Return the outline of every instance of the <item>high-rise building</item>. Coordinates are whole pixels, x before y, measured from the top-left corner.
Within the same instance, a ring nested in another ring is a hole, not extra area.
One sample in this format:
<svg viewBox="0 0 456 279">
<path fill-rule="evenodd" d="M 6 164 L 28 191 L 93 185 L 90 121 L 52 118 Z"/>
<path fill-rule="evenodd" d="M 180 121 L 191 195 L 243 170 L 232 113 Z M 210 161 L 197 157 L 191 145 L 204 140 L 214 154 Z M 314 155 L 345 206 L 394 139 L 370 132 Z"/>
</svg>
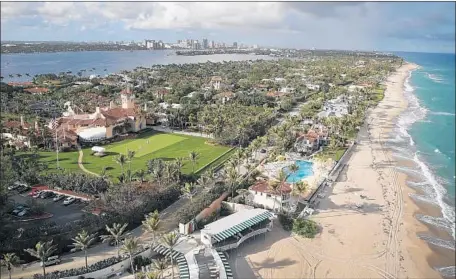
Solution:
<svg viewBox="0 0 456 279">
<path fill-rule="evenodd" d="M 237 49 L 238 45 L 237 46 L 237 42 L 233 42 L 233 48 Z"/>
<path fill-rule="evenodd" d="M 210 48 L 215 48 L 215 42 L 212 40 L 210 44 Z"/>
<path fill-rule="evenodd" d="M 207 49 L 209 45 L 208 46 L 208 41 L 205 37 L 203 40 L 203 44 L 202 45 L 203 49 Z"/>
</svg>

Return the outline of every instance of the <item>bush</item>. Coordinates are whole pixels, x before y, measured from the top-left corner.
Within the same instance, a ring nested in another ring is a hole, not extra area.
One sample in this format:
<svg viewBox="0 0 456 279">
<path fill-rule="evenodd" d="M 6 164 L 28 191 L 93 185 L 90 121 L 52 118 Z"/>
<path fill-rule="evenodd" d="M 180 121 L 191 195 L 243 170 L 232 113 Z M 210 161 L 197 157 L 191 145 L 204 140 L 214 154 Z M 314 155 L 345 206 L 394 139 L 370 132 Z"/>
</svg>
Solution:
<svg viewBox="0 0 456 279">
<path fill-rule="evenodd" d="M 293 227 L 293 220 L 290 216 L 283 214 L 279 214 L 278 218 L 284 230 L 289 231 L 291 231 Z"/>
<path fill-rule="evenodd" d="M 295 219 L 293 223 L 293 226 L 292 231 L 297 234 L 304 237 L 309 238 L 313 238 L 318 234 L 319 230 L 317 223 L 315 221 L 307 219 Z"/>
</svg>

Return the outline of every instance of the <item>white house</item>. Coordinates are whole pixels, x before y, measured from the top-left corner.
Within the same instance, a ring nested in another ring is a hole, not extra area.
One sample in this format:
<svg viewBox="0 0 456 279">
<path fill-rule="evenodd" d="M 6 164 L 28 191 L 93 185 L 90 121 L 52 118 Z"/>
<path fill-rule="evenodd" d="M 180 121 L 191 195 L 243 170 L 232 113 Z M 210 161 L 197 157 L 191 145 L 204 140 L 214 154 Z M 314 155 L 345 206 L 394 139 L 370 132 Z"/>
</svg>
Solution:
<svg viewBox="0 0 456 279">
<path fill-rule="evenodd" d="M 310 90 L 318 90 L 320 89 L 320 85 L 308 83 L 307 82 L 306 87 Z"/>
<path fill-rule="evenodd" d="M 295 88 L 289 87 L 284 87 L 280 88 L 279 92 L 284 93 L 293 93 L 295 92 Z"/>
<path fill-rule="evenodd" d="M 249 187 L 249 191 L 251 195 L 251 200 L 254 204 L 263 206 L 264 208 L 271 209 L 279 210 L 282 204 L 282 208 L 288 207 L 290 201 L 292 188 L 288 183 L 283 183 L 278 190 L 275 191 L 269 186 L 268 181 L 257 181 L 255 184 Z"/>
<path fill-rule="evenodd" d="M 318 117 L 323 118 L 331 116 L 340 117 L 349 113 L 349 104 L 342 99 L 340 95 L 338 98 L 325 102 L 323 109 L 319 114 L 318 112 Z"/>
<path fill-rule="evenodd" d="M 274 81 L 279 83 L 284 82 L 286 82 L 286 79 L 284 78 L 275 78 Z"/>
</svg>

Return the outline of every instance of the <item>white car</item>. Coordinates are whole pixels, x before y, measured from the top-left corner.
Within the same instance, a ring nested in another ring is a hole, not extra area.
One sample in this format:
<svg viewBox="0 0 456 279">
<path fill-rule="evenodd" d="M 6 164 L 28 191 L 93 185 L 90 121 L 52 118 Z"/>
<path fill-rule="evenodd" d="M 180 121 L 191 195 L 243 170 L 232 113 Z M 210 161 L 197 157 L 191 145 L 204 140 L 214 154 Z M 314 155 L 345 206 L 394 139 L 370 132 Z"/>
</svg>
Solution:
<svg viewBox="0 0 456 279">
<path fill-rule="evenodd" d="M 44 263 L 44 266 L 48 266 L 56 264 L 59 264 L 61 261 L 58 255 L 56 256 L 52 256 L 47 259 Z M 43 262 L 42 263 L 41 261 L 40 266 L 43 267 Z"/>
<path fill-rule="evenodd" d="M 29 211 L 28 208 L 25 208 L 25 209 L 17 214 L 17 216 L 21 217 L 26 215 L 28 212 Z"/>
<path fill-rule="evenodd" d="M 63 195 L 59 195 L 61 194 L 57 195 L 53 198 L 54 203 L 55 202 L 62 200 L 62 199 L 66 197 Z"/>
<path fill-rule="evenodd" d="M 64 200 L 63 205 L 69 205 L 74 202 L 75 202 L 76 199 L 73 197 L 68 197 Z"/>
</svg>

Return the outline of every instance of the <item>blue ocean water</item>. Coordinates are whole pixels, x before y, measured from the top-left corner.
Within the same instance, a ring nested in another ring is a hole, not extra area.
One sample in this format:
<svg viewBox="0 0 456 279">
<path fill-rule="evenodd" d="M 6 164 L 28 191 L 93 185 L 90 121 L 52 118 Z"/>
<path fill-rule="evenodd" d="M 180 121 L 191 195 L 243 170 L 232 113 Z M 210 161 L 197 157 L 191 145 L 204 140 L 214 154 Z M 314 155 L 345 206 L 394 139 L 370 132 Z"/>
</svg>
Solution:
<svg viewBox="0 0 456 279">
<path fill-rule="evenodd" d="M 420 66 L 417 70 L 413 71 L 405 83 L 404 92 L 409 104 L 408 108 L 399 117 L 392 135 L 393 147 L 402 157 L 413 161 L 417 167 L 405 170 L 410 176 L 414 178 L 414 182 L 409 182 L 410 186 L 419 189 L 423 194 L 411 196 L 413 198 L 438 205 L 441 209 L 442 217 L 434 217 L 422 215 L 416 216 L 423 222 L 448 231 L 455 239 L 455 206 L 454 202 L 455 194 L 455 74 L 455 54 L 415 53 L 398 52 L 397 55 Z M 454 250 L 455 248 L 454 241 L 447 241 L 425 236 L 426 240 L 432 244 Z"/>
<path fill-rule="evenodd" d="M 287 178 L 287 182 L 291 183 L 295 183 L 298 182 L 307 177 L 313 175 L 313 162 L 301 160 L 297 160 L 295 163 L 299 168 L 297 172 L 292 174 Z M 283 170 L 288 174 L 289 172 L 287 168 Z"/>
</svg>

